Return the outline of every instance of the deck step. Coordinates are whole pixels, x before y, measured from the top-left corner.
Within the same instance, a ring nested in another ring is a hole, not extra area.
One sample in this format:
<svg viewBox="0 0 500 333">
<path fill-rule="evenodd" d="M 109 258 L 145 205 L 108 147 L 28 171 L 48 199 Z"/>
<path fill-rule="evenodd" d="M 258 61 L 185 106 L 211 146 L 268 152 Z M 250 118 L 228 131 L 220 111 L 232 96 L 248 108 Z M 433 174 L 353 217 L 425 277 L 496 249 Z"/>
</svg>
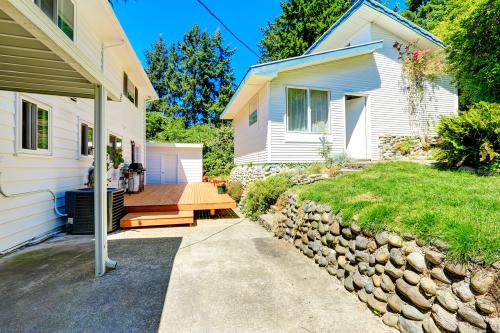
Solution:
<svg viewBox="0 0 500 333">
<path fill-rule="evenodd" d="M 163 226 L 167 225 L 188 224 L 194 224 L 194 211 L 169 211 L 167 212 L 152 212 L 134 213 L 130 213 L 126 215 L 121 219 L 120 224 L 120 228 L 131 228 L 153 226 Z"/>
</svg>

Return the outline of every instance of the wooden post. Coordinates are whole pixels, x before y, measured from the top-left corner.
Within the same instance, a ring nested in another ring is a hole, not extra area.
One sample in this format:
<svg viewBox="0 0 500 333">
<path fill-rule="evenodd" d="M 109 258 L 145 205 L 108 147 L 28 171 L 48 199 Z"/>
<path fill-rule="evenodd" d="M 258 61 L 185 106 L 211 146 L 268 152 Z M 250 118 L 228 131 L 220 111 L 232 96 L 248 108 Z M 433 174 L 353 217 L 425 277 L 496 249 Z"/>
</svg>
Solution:
<svg viewBox="0 0 500 333">
<path fill-rule="evenodd" d="M 214 216 L 215 214 L 215 209 L 210 209 L 210 216 Z"/>
</svg>

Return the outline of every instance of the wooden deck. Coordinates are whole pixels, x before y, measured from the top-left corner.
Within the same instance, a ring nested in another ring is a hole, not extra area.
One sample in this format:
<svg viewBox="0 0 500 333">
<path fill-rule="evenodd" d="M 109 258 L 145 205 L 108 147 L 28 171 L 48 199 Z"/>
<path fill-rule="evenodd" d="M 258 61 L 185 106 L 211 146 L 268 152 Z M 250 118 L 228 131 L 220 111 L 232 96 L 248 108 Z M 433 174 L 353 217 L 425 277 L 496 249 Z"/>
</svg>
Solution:
<svg viewBox="0 0 500 333">
<path fill-rule="evenodd" d="M 143 193 L 125 195 L 125 210 L 128 213 L 147 212 L 186 211 L 209 210 L 236 208 L 236 203 L 228 194 L 218 194 L 217 189 L 212 183 L 192 183 L 190 184 L 164 185 L 145 185 L 145 189 Z"/>
</svg>

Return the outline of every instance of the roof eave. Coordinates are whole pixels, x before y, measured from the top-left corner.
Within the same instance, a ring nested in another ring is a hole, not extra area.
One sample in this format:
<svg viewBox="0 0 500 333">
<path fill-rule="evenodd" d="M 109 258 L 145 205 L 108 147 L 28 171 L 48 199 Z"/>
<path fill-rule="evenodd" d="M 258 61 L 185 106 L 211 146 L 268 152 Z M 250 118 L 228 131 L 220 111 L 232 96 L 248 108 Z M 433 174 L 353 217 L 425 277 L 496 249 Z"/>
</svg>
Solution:
<svg viewBox="0 0 500 333">
<path fill-rule="evenodd" d="M 222 119 L 233 119 L 236 114 L 232 112 L 232 107 L 235 101 L 248 82 L 253 78 L 257 77 L 266 78 L 263 82 L 273 80 L 281 71 L 292 70 L 307 67 L 323 63 L 352 57 L 374 52 L 374 51 L 383 47 L 383 41 L 381 40 L 333 50 L 290 58 L 252 66 L 249 69 L 220 117 Z"/>
<path fill-rule="evenodd" d="M 355 4 L 335 22 L 321 37 L 308 48 L 304 54 L 305 55 L 311 54 L 318 46 L 346 20 L 364 5 L 365 5 L 397 21 L 438 46 L 444 49 L 445 45 L 436 36 L 415 24 L 381 4 L 372 0 L 358 0 Z"/>
</svg>

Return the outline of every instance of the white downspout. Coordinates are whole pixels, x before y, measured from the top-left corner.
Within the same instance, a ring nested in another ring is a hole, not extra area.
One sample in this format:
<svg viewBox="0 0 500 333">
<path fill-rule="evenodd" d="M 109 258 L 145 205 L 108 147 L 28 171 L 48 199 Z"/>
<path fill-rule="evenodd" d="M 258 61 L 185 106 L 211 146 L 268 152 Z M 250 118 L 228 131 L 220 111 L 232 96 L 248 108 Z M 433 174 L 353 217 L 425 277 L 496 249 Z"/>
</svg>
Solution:
<svg viewBox="0 0 500 333">
<path fill-rule="evenodd" d="M 108 258 L 107 235 L 107 213 L 108 209 L 107 200 L 107 170 L 106 166 L 107 162 L 106 149 L 106 114 L 105 109 L 107 98 L 107 93 L 103 86 L 96 84 L 95 89 L 94 129 L 95 151 L 95 164 L 94 175 L 95 179 L 94 192 L 94 219 L 95 241 L 95 273 L 97 277 L 104 275 L 107 268 L 116 268 L 117 264 L 116 262 Z"/>
</svg>

